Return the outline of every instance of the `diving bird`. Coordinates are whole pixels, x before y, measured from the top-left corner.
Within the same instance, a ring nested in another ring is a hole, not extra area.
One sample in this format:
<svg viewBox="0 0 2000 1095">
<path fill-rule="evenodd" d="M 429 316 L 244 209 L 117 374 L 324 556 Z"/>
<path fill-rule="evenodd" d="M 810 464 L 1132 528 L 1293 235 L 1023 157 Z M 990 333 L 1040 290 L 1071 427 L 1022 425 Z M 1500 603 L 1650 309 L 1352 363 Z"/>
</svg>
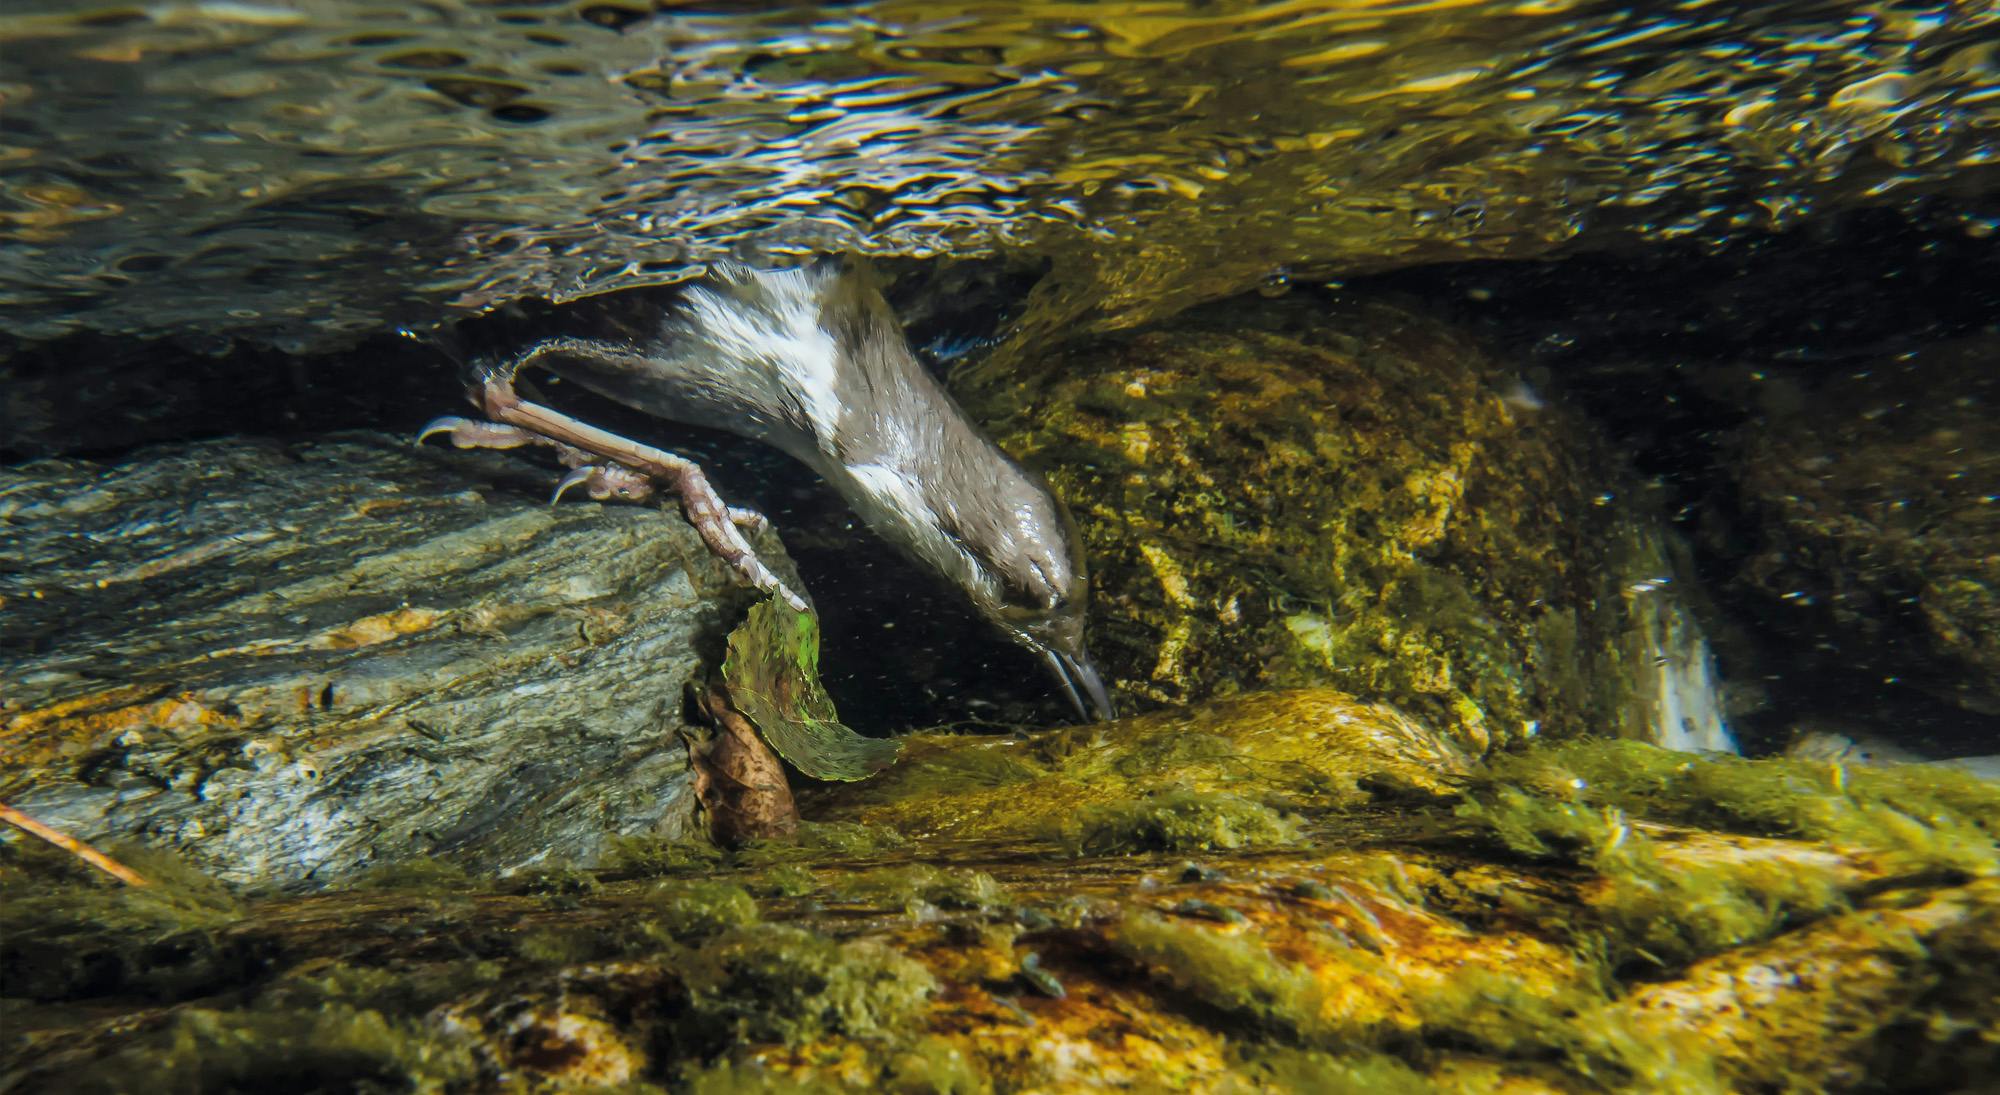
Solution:
<svg viewBox="0 0 2000 1095">
<path fill-rule="evenodd" d="M 1114 704 L 1085 650 L 1086 570 L 1074 522 L 1041 479 L 1012 459 L 978 428 L 913 354 L 886 300 L 860 261 L 830 257 L 803 268 L 766 271 L 732 263 L 714 267 L 654 318 L 609 338 L 548 337 L 510 355 L 469 359 L 468 394 L 489 421 L 449 417 L 433 421 L 419 438 L 446 432 L 458 447 L 550 446 L 571 469 L 556 493 L 581 485 L 592 497 L 640 499 L 662 482 L 680 494 L 684 513 L 712 550 L 751 583 L 805 611 L 805 603 L 757 559 L 738 527 L 762 519 L 724 504 L 694 462 L 603 430 L 520 396 L 514 382 L 525 369 L 542 367 L 617 401 L 661 418 L 725 430 L 773 445 L 810 466 L 835 488 L 875 533 L 958 587 L 981 615 L 1052 668 L 1081 718 L 1112 718 Z"/>
</svg>

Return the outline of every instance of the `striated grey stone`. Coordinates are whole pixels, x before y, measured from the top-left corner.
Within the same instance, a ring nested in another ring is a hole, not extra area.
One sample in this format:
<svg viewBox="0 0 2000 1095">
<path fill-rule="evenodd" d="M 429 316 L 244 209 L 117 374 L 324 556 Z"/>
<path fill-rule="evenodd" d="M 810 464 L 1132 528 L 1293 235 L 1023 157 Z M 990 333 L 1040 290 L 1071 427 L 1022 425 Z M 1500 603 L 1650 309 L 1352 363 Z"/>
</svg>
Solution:
<svg viewBox="0 0 2000 1095">
<path fill-rule="evenodd" d="M 202 867 L 232 882 L 306 888 L 409 857 L 441 856 L 493 871 L 593 859 L 615 833 L 685 831 L 693 818 L 680 726 L 682 685 L 719 663 L 725 637 L 751 600 L 671 509 L 544 502 L 552 471 L 522 455 L 413 448 L 405 438 L 347 433 L 294 444 L 233 440 L 147 449 L 113 466 L 63 459 L 0 471 L 0 798 L 86 840 L 138 839 L 177 846 Z M 791 583 L 798 579 L 768 532 L 757 547 Z"/>
</svg>

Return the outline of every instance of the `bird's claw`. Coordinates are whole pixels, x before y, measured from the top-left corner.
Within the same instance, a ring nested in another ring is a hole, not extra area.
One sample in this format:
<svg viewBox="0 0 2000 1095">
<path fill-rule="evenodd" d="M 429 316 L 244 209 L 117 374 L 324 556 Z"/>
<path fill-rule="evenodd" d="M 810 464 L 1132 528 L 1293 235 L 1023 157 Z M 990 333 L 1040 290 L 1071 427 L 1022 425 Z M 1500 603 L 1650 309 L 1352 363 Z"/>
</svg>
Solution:
<svg viewBox="0 0 2000 1095">
<path fill-rule="evenodd" d="M 590 463 L 575 467 L 560 480 L 550 500 L 551 504 L 559 502 L 564 494 L 573 487 L 582 486 L 589 497 L 597 501 L 615 500 L 638 502 L 649 498 L 656 492 L 652 480 L 643 474 L 616 464 Z"/>
<path fill-rule="evenodd" d="M 442 416 L 429 421 L 419 432 L 414 442 L 420 445 L 433 436 L 446 433 L 456 449 L 479 448 L 510 449 L 547 441 L 538 435 L 518 427 L 454 416 Z"/>
</svg>

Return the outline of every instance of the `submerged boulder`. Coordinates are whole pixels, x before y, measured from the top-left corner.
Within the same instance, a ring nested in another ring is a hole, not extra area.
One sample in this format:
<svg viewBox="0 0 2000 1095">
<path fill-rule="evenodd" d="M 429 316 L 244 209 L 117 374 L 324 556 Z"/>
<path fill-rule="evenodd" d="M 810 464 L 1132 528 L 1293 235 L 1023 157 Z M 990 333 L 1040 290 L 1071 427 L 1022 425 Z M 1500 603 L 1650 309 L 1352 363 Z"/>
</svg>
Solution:
<svg viewBox="0 0 2000 1095">
<path fill-rule="evenodd" d="M 2000 1068 L 1993 970 L 2000 967 L 2000 787 L 1961 773 L 1918 768 L 1848 771 L 1811 761 L 1699 759 L 1630 741 L 1563 743 L 1469 763 L 1395 711 L 1316 691 L 1243 698 L 1011 742 L 935 735 L 913 743 L 888 781 L 825 788 L 798 838 L 722 852 L 706 845 L 627 840 L 609 870 L 547 872 L 496 882 L 449 871 L 406 872 L 351 891 L 240 902 L 164 871 L 148 890 L 113 890 L 39 849 L 0 850 L 9 901 L 0 930 L 0 980 L 12 995 L 0 1073 L 35 1091 L 339 1089 L 365 1085 L 416 1091 L 837 1091 L 976 1092 L 1128 1090 L 1157 1083 L 1188 1092 L 1954 1090 Z M 1161 750 L 1187 735 L 1205 744 L 1178 756 Z M 952 795 L 969 808 L 939 824 Z"/>
<path fill-rule="evenodd" d="M 1469 340 L 1422 316 L 1388 304 L 1304 292 L 1279 300 L 1252 298 L 1198 310 L 1130 336 L 1054 350 L 1035 371 L 971 383 L 968 402 L 993 425 L 1003 446 L 1044 470 L 1076 510 L 1093 568 L 1095 645 L 1119 688 L 1162 702 L 1184 702 L 1256 687 L 1326 685 L 1389 701 L 1474 747 L 1546 734 L 1613 733 L 1690 748 L 1729 749 L 1706 647 L 1676 582 L 1675 551 L 1656 512 L 1582 418 L 1544 403 Z"/>
<path fill-rule="evenodd" d="M 413 449 L 407 439 L 353 433 L 287 444 L 231 440 L 148 449 L 109 465 L 77 460 L 42 461 L 0 471 L 0 680 L 0 799 L 88 841 L 136 838 L 180 849 L 192 862 L 232 883 L 299 887 L 336 881 L 376 864 L 439 855 L 492 871 L 554 860 L 587 862 L 616 833 L 685 830 L 693 804 L 680 727 L 683 684 L 721 663 L 724 637 L 750 599 L 675 512 L 627 506 L 547 505 L 548 472 L 513 455 Z M 773 537 L 760 545 L 789 574 Z"/>
<path fill-rule="evenodd" d="M 1762 620 L 1799 648 L 1873 688 L 1904 681 L 1977 713 L 2000 714 L 2000 421 L 1993 410 L 2000 391 L 1992 370 L 2000 358 L 2000 338 L 1986 335 L 1923 348 L 1859 368 L 1828 370 L 1809 385 L 1766 378 L 1751 422 L 1736 433 L 1729 448 L 1731 477 L 1745 511 L 1746 540 L 1734 577 L 1739 590 L 1763 607 Z"/>
</svg>

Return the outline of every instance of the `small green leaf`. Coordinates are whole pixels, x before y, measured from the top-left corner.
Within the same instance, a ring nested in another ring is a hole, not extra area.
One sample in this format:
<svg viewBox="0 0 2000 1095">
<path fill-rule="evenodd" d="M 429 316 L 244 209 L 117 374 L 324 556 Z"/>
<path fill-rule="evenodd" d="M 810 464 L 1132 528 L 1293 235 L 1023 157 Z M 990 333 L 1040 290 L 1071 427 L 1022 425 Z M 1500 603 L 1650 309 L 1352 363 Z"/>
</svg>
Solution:
<svg viewBox="0 0 2000 1095">
<path fill-rule="evenodd" d="M 895 763 L 901 747 L 894 741 L 863 737 L 841 723 L 832 701 L 820 685 L 818 667 L 820 638 L 815 615 L 797 612 L 773 598 L 755 604 L 744 623 L 731 633 L 722 670 L 731 704 L 749 718 L 773 749 L 807 776 L 823 780 L 858 781 Z"/>
</svg>

